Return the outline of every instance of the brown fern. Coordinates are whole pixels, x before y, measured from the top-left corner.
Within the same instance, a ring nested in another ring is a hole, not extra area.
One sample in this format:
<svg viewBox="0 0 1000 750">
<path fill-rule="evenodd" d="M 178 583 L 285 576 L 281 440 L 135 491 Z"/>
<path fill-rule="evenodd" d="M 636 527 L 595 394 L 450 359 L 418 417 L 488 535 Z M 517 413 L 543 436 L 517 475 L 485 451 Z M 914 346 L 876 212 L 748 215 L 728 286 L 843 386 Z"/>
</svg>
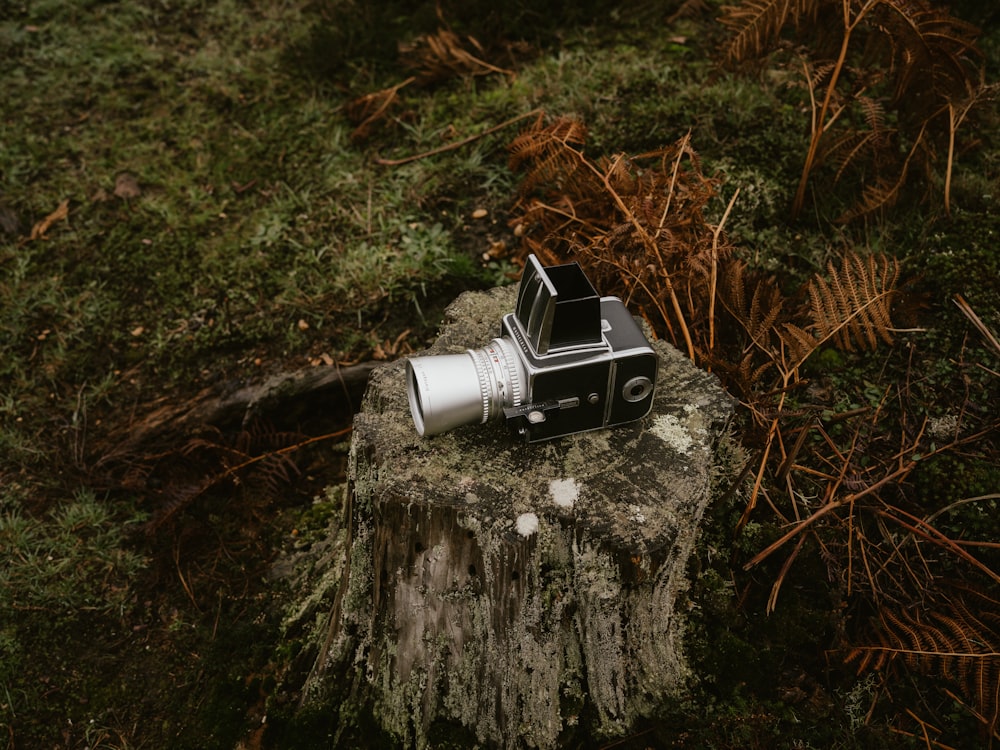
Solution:
<svg viewBox="0 0 1000 750">
<path fill-rule="evenodd" d="M 415 81 L 415 77 L 410 77 L 402 82 L 390 87 L 358 97 L 348 103 L 345 109 L 345 114 L 356 125 L 350 136 L 353 141 L 361 141 L 369 137 L 373 131 L 380 123 L 384 122 L 399 103 L 399 91 Z"/>
<path fill-rule="evenodd" d="M 778 381 L 770 391 L 750 393 L 746 400 L 756 423 L 766 429 L 753 488 L 739 524 L 740 529 L 748 521 L 764 484 L 765 475 L 772 460 L 784 468 L 786 481 L 791 464 L 784 447 L 783 426 L 789 415 L 786 409 L 786 396 L 801 383 L 799 369 L 827 340 L 844 349 L 873 348 L 879 340 L 890 341 L 892 328 L 889 312 L 899 274 L 898 261 L 884 256 L 862 257 L 855 253 L 846 253 L 840 269 L 829 265 L 830 281 L 816 275 L 807 286 L 805 292 L 811 300 L 807 318 L 794 308 L 783 311 L 788 302 L 772 282 L 757 278 L 751 285 L 745 266 L 738 261 L 729 263 L 720 289 L 723 306 L 745 333 L 748 342 L 737 367 L 722 368 L 725 373 L 745 380 L 750 375 L 759 376 L 773 369 Z M 823 493 L 834 501 L 825 507 L 830 511 L 838 506 L 834 496 L 846 474 L 833 472 Z M 747 384 L 737 382 L 739 391 L 746 392 Z"/>
<path fill-rule="evenodd" d="M 597 190 L 597 185 L 590 170 L 584 167 L 582 149 L 587 137 L 587 130 L 583 123 L 571 118 L 557 118 L 548 124 L 543 114 L 539 114 L 534 123 L 517 136 L 508 146 L 509 156 L 509 166 L 512 171 L 526 170 L 519 191 L 526 196 L 543 186 L 557 189 L 567 194 L 592 192 Z M 577 180 L 584 180 L 584 184 L 576 184 Z"/>
<path fill-rule="evenodd" d="M 874 644 L 854 647 L 846 655 L 846 662 L 857 662 L 859 671 L 888 669 L 893 663 L 901 661 L 907 669 L 927 675 L 941 677 L 957 687 L 964 701 L 982 723 L 989 736 L 1000 739 L 997 729 L 1000 722 L 1000 602 L 993 596 L 965 586 L 959 586 L 952 590 L 930 610 L 884 608 L 880 611 Z"/>
<path fill-rule="evenodd" d="M 772 360 L 777 356 L 775 341 L 778 329 L 777 323 L 787 301 L 773 278 L 750 274 L 745 260 L 733 259 L 725 265 L 721 276 L 720 295 L 724 307 L 730 314 L 736 324 L 743 328 L 751 345 Z"/>
<path fill-rule="evenodd" d="M 978 77 L 979 52 L 975 45 L 978 29 L 923 0 L 748 0 L 725 8 L 722 22 L 733 31 L 726 52 L 731 63 L 746 65 L 779 48 L 782 35 L 792 27 L 801 52 L 795 66 L 803 68 L 811 102 L 810 119 L 811 137 L 792 207 L 795 216 L 803 209 L 809 177 L 829 156 L 837 159 L 837 180 L 854 164 L 869 182 L 862 204 L 842 218 L 854 219 L 890 205 L 897 199 L 911 160 L 919 154 L 931 172 L 935 163 L 935 145 L 947 140 L 949 156 L 945 163 L 945 206 L 947 211 L 956 130 L 963 121 L 962 106 L 977 97 L 975 92 L 988 88 Z M 874 108 L 881 99 L 894 113 L 899 132 L 885 130 L 882 114 Z M 836 32 L 838 52 L 830 47 L 831 31 Z M 899 168 L 898 152 L 906 153 Z M 867 123 L 867 132 L 858 126 L 860 122 Z"/>
<path fill-rule="evenodd" d="M 417 82 L 421 84 L 428 84 L 454 77 L 496 74 L 513 75 L 512 71 L 496 66 L 484 59 L 488 55 L 479 42 L 472 36 L 461 37 L 449 29 L 440 29 L 437 33 L 419 36 L 412 42 L 400 45 L 400 57 L 403 64 L 414 71 Z"/>
<path fill-rule="evenodd" d="M 149 472 L 159 477 L 158 483 L 162 485 L 156 492 L 155 507 L 146 527 L 148 533 L 156 532 L 174 519 L 212 488 L 225 481 L 256 485 L 264 496 L 276 497 L 298 476 L 299 470 L 291 453 L 314 440 L 295 432 L 278 431 L 259 421 L 231 436 L 214 429 L 188 439 L 185 444 L 176 449 L 152 458 Z"/>
<path fill-rule="evenodd" d="M 817 0 L 745 0 L 737 5 L 723 7 L 722 23 L 731 29 L 733 35 L 726 46 L 726 56 L 731 61 L 741 61 L 760 56 L 776 42 L 787 23 L 798 24 L 800 19 L 808 15 L 813 15 L 820 4 Z"/>
<path fill-rule="evenodd" d="M 844 257 L 839 270 L 831 262 L 828 266 L 829 282 L 817 275 L 807 287 L 811 304 L 812 327 L 819 341 L 832 340 L 839 348 L 849 351 L 857 349 L 875 349 L 879 340 L 892 343 L 891 332 L 893 328 L 890 315 L 891 304 L 896 295 L 896 285 L 900 272 L 898 260 L 884 255 L 872 255 L 865 257 L 849 251 Z"/>
<path fill-rule="evenodd" d="M 893 101 L 899 102 L 908 99 L 917 104 L 919 99 L 927 100 L 923 93 L 950 98 L 964 91 L 971 74 L 975 73 L 975 61 L 981 54 L 975 45 L 979 32 L 978 28 L 950 15 L 947 9 L 934 7 L 928 3 L 914 0 L 886 0 L 878 4 L 877 11 L 872 20 L 875 26 L 885 37 L 885 45 L 890 57 L 890 67 L 894 75 Z"/>
<path fill-rule="evenodd" d="M 620 154 L 591 161 L 582 151 L 586 130 L 579 122 L 559 118 L 548 124 L 542 117 L 509 145 L 511 166 L 524 172 L 520 201 L 512 222 L 526 247 L 547 262 L 570 258 L 581 261 L 599 287 L 653 313 L 656 327 L 691 356 L 709 351 L 713 337 L 714 278 L 719 263 L 732 251 L 720 229 L 707 223 L 702 212 L 715 193 L 715 182 L 702 174 L 699 158 L 687 135 L 669 147 L 636 156 Z M 692 331 L 688 320 L 699 320 L 699 330 Z"/>
<path fill-rule="evenodd" d="M 837 169 L 834 180 L 839 181 L 853 165 L 865 161 L 866 157 L 873 162 L 881 159 L 881 155 L 889 145 L 896 131 L 886 127 L 884 106 L 881 102 L 870 97 L 859 97 L 858 103 L 864 114 L 864 119 L 868 127 L 864 130 L 850 129 L 839 135 L 823 152 L 820 158 L 823 162 L 831 163 Z"/>
<path fill-rule="evenodd" d="M 376 128 L 389 120 L 391 114 L 400 105 L 400 91 L 410 85 L 429 85 L 454 77 L 487 75 L 491 74 L 514 75 L 512 71 L 494 65 L 484 59 L 488 54 L 474 37 L 468 36 L 463 39 L 449 29 L 444 28 L 433 34 L 420 36 L 409 43 L 400 45 L 399 52 L 402 65 L 412 70 L 413 74 L 401 82 L 383 89 L 356 97 L 346 105 L 345 114 L 356 126 L 350 137 L 355 141 L 362 141 L 368 138 Z"/>
</svg>

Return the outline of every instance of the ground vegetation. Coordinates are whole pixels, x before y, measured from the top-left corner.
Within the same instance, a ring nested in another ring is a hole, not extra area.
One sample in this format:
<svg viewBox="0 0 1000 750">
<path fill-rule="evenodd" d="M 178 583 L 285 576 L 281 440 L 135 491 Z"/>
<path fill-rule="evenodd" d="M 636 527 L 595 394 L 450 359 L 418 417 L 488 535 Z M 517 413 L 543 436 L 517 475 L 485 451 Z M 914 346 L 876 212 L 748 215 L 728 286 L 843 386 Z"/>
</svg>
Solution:
<svg viewBox="0 0 1000 750">
<path fill-rule="evenodd" d="M 289 577 L 274 577 L 275 564 L 338 537 L 346 443 L 363 367 L 422 348 L 432 338 L 443 307 L 462 290 L 512 282 L 528 251 L 549 261 L 580 260 L 604 293 L 619 294 L 663 338 L 719 377 L 742 406 L 734 433 L 747 457 L 745 475 L 713 504 L 692 572 L 690 658 L 701 679 L 619 747 L 986 747 L 1000 737 L 1000 562 L 997 545 L 1000 295 L 998 254 L 1000 19 L 989 3 L 912 0 L 653 0 L 517 3 L 322 0 L 299 2 L 38 0 L 1 4 L 0 242 L 0 741 L 10 748 L 301 747 L 383 741 L 361 707 L 299 712 L 282 687 L 307 668 L 300 631 L 288 628 Z M 461 729 L 439 726 L 435 742 L 461 747 Z M 573 746 L 599 746 L 582 719 Z"/>
</svg>

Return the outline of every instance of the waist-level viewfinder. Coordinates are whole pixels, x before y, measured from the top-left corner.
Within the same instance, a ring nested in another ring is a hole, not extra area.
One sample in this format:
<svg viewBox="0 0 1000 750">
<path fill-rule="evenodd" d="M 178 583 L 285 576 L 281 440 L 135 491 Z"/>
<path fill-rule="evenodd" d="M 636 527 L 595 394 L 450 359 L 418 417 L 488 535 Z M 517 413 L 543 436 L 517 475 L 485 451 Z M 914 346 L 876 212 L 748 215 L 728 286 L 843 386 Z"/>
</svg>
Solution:
<svg viewBox="0 0 1000 750">
<path fill-rule="evenodd" d="M 600 306 L 600 298 L 578 263 L 543 268 L 535 256 L 531 255 L 523 273 L 519 288 L 515 315 L 525 334 L 527 342 L 537 356 L 542 356 L 568 348 L 600 345 L 602 340 Z"/>
</svg>

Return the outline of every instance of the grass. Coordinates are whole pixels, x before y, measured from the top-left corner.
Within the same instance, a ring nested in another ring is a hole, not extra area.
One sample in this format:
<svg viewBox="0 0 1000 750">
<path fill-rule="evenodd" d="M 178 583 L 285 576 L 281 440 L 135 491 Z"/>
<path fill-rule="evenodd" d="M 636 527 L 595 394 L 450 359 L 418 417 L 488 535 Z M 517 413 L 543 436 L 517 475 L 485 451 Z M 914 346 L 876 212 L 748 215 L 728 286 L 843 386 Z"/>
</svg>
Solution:
<svg viewBox="0 0 1000 750">
<path fill-rule="evenodd" d="M 997 367 L 949 301 L 962 291 L 993 330 L 1000 330 L 1000 300 L 983 269 L 996 267 L 997 124 L 994 111 L 981 117 L 978 152 L 960 155 L 952 195 L 958 210 L 950 222 L 915 195 L 882 221 L 848 228 L 830 223 L 853 198 L 850 184 L 816 188 L 811 215 L 792 225 L 786 216 L 808 141 L 807 112 L 776 69 L 754 79 L 723 71 L 711 59 L 721 34 L 709 11 L 664 25 L 678 3 L 577 3 L 443 4 L 455 28 L 493 46 L 502 38 L 522 41 L 503 61 L 518 74 L 460 78 L 401 90 L 400 106 L 367 140 L 353 139 L 347 104 L 356 97 L 406 80 L 395 47 L 438 28 L 434 2 L 267 1 L 38 1 L 0 7 L 0 77 L 6 100 L 0 119 L 0 602 L 0 727 L 10 747 L 233 747 L 273 704 L 279 679 L 282 591 L 265 583 L 268 561 L 310 517 L 312 485 L 300 486 L 278 500 L 261 485 L 217 486 L 190 506 L 175 525 L 152 538 L 137 531 L 154 510 L 158 474 L 133 487 L 106 471 L 110 442 L 157 403 L 181 404 L 206 387 L 254 381 L 323 360 L 350 362 L 419 348 L 432 336 L 443 306 L 462 290 L 510 281 L 516 238 L 505 222 L 519 179 L 507 169 L 505 148 L 517 126 L 429 158 L 387 168 L 376 161 L 434 150 L 537 108 L 582 118 L 589 128 L 588 154 L 638 153 L 672 142 L 689 131 L 707 169 L 722 178 L 718 217 L 737 186 L 741 194 L 726 228 L 746 259 L 793 287 L 849 245 L 903 256 L 929 298 L 933 326 L 913 343 L 931 416 L 947 416 L 948 392 L 961 377 L 956 356 Z M 759 619 L 767 586 L 729 570 L 722 559 L 747 559 L 777 536 L 774 526 L 757 519 L 731 551 L 735 507 L 716 507 L 703 547 L 707 575 L 695 592 L 713 637 L 691 648 L 712 676 L 710 710 L 668 706 L 671 721 L 714 746 L 749 746 L 773 738 L 857 748 L 885 740 L 885 732 L 855 721 L 873 686 L 838 670 L 827 673 L 821 722 L 797 724 L 803 706 L 777 696 L 776 681 L 788 688 L 788 648 L 816 679 L 815 633 L 836 629 L 809 578 L 824 571 L 818 559 L 804 565 L 782 622 Z M 865 398 L 865 384 L 904 368 L 898 352 L 883 359 L 830 355 L 828 377 L 847 404 Z M 963 461 L 971 474 L 935 502 L 948 503 L 964 492 L 988 492 L 996 474 L 981 457 Z M 343 456 L 316 458 L 317 483 L 336 480 Z M 983 43 L 988 72 L 997 73 L 997 32 L 992 28 Z M 954 473 L 954 462 L 920 468 L 930 483 Z M 321 735 L 331 730 L 329 717 L 300 717 Z M 740 611 L 730 581 L 747 585 Z M 975 524 L 988 534 L 990 521 L 976 508 Z"/>
<path fill-rule="evenodd" d="M 169 377 L 191 377 L 177 355 L 178 344 L 193 336 L 196 350 L 218 349 L 220 334 L 195 324 L 209 312 L 233 346 L 268 338 L 301 344 L 295 325 L 304 314 L 314 323 L 385 300 L 413 300 L 420 285 L 438 281 L 456 253 L 424 217 L 422 204 L 438 189 L 423 171 L 398 172 L 385 179 L 348 143 L 348 126 L 339 115 L 342 97 L 330 97 L 282 61 L 296 40 L 279 32 L 279 22 L 304 33 L 297 8 L 261 8 L 193 3 L 169 7 L 60 5 L 58 16 L 34 4 L 30 15 L 6 26 L 10 50 L 19 63 L 7 87 L 19 113 L 4 122 L 3 188 L 8 208 L 28 230 L 68 198 L 71 214 L 39 239 L 5 251 L 5 265 L 16 265 L 14 285 L 31 276 L 32 289 L 5 287 L 7 321 L 22 358 L 28 357 L 45 329 L 51 331 L 40 358 L 63 379 L 93 366 L 95 352 L 108 351 L 116 363 L 141 357 Z M 115 194 L 116 178 L 132 175 L 140 194 L 128 197 Z M 369 261 L 374 247 L 378 270 Z"/>
<path fill-rule="evenodd" d="M 40 610 L 59 615 L 81 610 L 112 612 L 123 609 L 127 605 L 129 583 L 144 567 L 143 558 L 125 546 L 128 526 L 137 523 L 139 518 L 115 519 L 106 504 L 97 501 L 91 493 L 81 489 L 71 502 L 54 509 L 42 520 L 24 514 L 16 497 L 5 497 L 5 504 L 11 507 L 0 518 L 0 535 L 6 549 L 14 552 L 2 574 L 3 596 L 0 605 L 9 611 Z"/>
</svg>

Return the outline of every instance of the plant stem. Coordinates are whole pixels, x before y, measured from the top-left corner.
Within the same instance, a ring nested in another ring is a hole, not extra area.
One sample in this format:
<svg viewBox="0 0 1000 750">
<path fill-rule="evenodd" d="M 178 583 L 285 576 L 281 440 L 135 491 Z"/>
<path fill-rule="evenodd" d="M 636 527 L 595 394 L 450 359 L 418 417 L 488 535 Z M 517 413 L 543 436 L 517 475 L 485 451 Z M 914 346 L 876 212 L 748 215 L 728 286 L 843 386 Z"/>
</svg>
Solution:
<svg viewBox="0 0 1000 750">
<path fill-rule="evenodd" d="M 854 20 L 850 20 L 850 10 L 851 0 L 842 0 L 844 34 L 838 58 L 830 78 L 818 117 L 814 116 L 811 131 L 811 140 L 792 207 L 792 217 L 797 218 L 804 204 L 808 179 L 814 166 L 820 141 L 826 128 L 826 119 L 834 93 L 844 66 L 853 31 L 868 12 L 884 0 L 868 0 L 858 13 Z"/>
<path fill-rule="evenodd" d="M 738 187 L 729 202 L 725 211 L 718 225 L 714 228 L 713 233 L 712 251 L 710 277 L 709 304 L 709 351 L 714 351 L 715 335 L 715 315 L 717 283 L 718 275 L 719 241 L 722 230 L 739 195 L 740 191 Z"/>
</svg>

